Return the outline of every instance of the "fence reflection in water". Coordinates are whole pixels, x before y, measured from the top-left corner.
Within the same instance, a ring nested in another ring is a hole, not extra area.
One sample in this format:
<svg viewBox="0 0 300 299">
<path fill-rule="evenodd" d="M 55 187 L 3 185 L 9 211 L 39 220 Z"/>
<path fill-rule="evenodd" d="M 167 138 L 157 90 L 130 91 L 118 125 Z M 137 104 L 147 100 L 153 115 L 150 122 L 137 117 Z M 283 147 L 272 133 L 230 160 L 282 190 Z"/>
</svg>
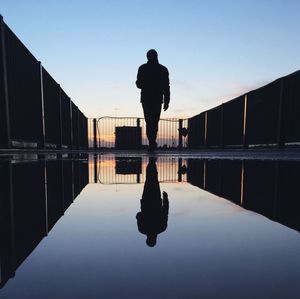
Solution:
<svg viewBox="0 0 300 299">
<path fill-rule="evenodd" d="M 146 169 L 148 162 L 148 157 L 143 156 L 139 157 L 123 157 L 112 155 L 97 155 L 91 156 L 90 154 L 89 165 L 89 183 L 114 184 L 127 184 L 144 183 L 146 178 Z M 156 161 L 159 182 L 172 183 L 186 181 L 186 169 L 187 159 L 180 159 L 169 157 L 158 157 Z"/>
<path fill-rule="evenodd" d="M 88 169 L 87 158 L 85 155 L 75 158 L 68 155 L 62 157 L 54 154 L 52 158 L 48 157 L 44 160 L 40 160 L 38 155 L 17 156 L 6 160 L 0 160 L 0 179 L 3 184 L 0 184 L 0 202 L 1 206 L 0 213 L 1 224 L 0 229 L 0 289 L 5 285 L 10 278 L 14 276 L 17 269 L 27 258 L 38 245 L 48 234 L 65 212 L 88 183 Z"/>
<path fill-rule="evenodd" d="M 166 157 L 158 157 L 156 162 L 158 174 L 158 179 L 160 183 L 170 183 L 187 182 L 204 190 L 228 200 L 248 210 L 256 212 L 293 229 L 300 231 L 300 222 L 299 218 L 300 204 L 297 193 L 298 186 L 297 179 L 300 174 L 300 161 L 246 160 L 211 159 L 178 158 Z M 89 165 L 89 183 L 114 184 L 129 184 L 144 183 L 146 179 L 146 168 L 149 160 L 147 156 L 137 157 L 115 157 L 114 155 L 90 156 Z"/>
</svg>

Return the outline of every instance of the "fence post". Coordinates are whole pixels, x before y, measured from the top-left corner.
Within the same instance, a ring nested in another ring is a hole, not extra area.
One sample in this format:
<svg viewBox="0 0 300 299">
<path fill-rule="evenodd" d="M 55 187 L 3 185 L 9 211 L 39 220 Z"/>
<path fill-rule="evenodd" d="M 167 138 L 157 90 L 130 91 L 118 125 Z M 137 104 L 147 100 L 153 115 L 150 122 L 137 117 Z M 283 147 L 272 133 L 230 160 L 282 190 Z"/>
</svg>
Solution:
<svg viewBox="0 0 300 299">
<path fill-rule="evenodd" d="M 178 143 L 178 147 L 181 151 L 182 149 L 182 144 L 183 146 L 182 139 L 182 135 L 183 123 L 183 119 L 179 119 L 179 127 L 178 131 L 179 133 L 178 138 L 179 136 Z"/>
<path fill-rule="evenodd" d="M 240 206 L 243 206 L 244 192 L 244 184 L 245 170 L 244 172 L 245 166 L 245 160 L 242 160 L 241 173 L 241 181 L 240 186 L 241 184 L 240 193 Z"/>
<path fill-rule="evenodd" d="M 83 128 L 82 130 L 83 124 L 82 114 L 80 110 L 78 108 L 78 149 L 82 149 L 82 136 Z"/>
<path fill-rule="evenodd" d="M 74 149 L 73 138 L 73 122 L 72 107 L 72 103 L 73 103 L 70 97 L 69 99 L 69 105 L 70 121 L 70 143 L 69 148 L 73 150 Z"/>
<path fill-rule="evenodd" d="M 62 137 L 63 137 L 62 126 L 63 117 L 62 116 L 62 105 L 61 94 L 61 90 L 60 85 L 58 85 L 59 91 L 59 111 L 60 109 L 59 114 L 59 132 L 60 136 L 59 137 L 59 141 L 58 148 L 61 149 L 62 149 L 63 142 Z"/>
<path fill-rule="evenodd" d="M 284 142 L 282 134 L 283 128 L 283 78 L 281 78 L 280 83 L 280 91 L 279 106 L 278 123 L 277 143 L 277 146 L 281 148 L 282 147 L 284 146 Z"/>
<path fill-rule="evenodd" d="M 97 119 L 94 118 L 93 121 L 93 147 L 95 151 L 97 148 Z"/>
<path fill-rule="evenodd" d="M 244 115 L 243 120 L 244 118 L 243 125 L 243 147 L 244 149 L 248 148 L 247 133 L 247 106 L 248 98 L 247 94 L 245 94 L 244 99 Z"/>
<path fill-rule="evenodd" d="M 98 181 L 98 154 L 94 154 L 94 162 L 93 160 L 94 164 L 94 183 L 97 183 Z"/>
<path fill-rule="evenodd" d="M 140 146 L 139 145 L 141 144 L 140 139 L 139 141 L 141 135 L 139 134 L 140 130 L 140 118 L 137 118 L 137 132 L 136 139 L 137 137 L 136 144 L 138 145 L 138 149 L 140 149 Z"/>
<path fill-rule="evenodd" d="M 182 158 L 179 158 L 178 161 L 178 182 L 182 182 Z"/>
<path fill-rule="evenodd" d="M 89 149 L 89 127 L 88 120 L 85 116 L 84 114 L 84 147 L 85 149 Z"/>
<path fill-rule="evenodd" d="M 39 60 L 40 74 L 40 82 L 41 100 L 41 116 L 42 130 L 41 135 L 42 133 L 40 140 L 40 144 L 39 148 L 41 149 L 45 149 L 45 122 L 44 105 L 44 94 L 43 83 L 42 66 L 41 62 Z"/>
<path fill-rule="evenodd" d="M 80 148 L 80 135 L 81 131 L 80 124 L 80 111 L 78 107 L 77 108 L 77 133 L 78 131 L 77 136 L 77 150 L 81 149 Z"/>
<path fill-rule="evenodd" d="M 224 147 L 224 104 L 222 104 L 221 107 L 221 117 L 220 132 L 220 148 L 223 149 Z"/>
<path fill-rule="evenodd" d="M 74 149 L 78 150 L 80 145 L 79 144 L 79 136 L 80 132 L 79 127 L 79 110 L 77 106 L 75 105 L 74 104 L 75 108 L 75 115 L 73 115 L 73 111 L 72 110 L 72 115 L 73 119 L 77 120 L 75 124 L 73 120 L 72 119 L 72 124 L 75 125 L 75 128 L 73 128 L 73 147 Z M 77 130 L 77 136 L 74 136 L 76 134 L 74 134 Z M 75 137 L 77 137 L 76 139 L 75 141 Z M 76 114 L 76 118 L 75 116 Z"/>
<path fill-rule="evenodd" d="M 205 118 L 204 133 L 204 146 L 207 150 L 208 147 L 207 140 L 207 135 L 208 119 L 208 115 L 206 110 L 205 114 Z"/>
<path fill-rule="evenodd" d="M 7 149 L 11 148 L 11 138 L 10 127 L 9 104 L 8 89 L 7 74 L 6 55 L 5 38 L 5 34 L 4 23 L 2 15 L 0 15 L 0 43 L 2 56 L 1 58 L 2 70 L 0 70 L 1 74 L 0 76 L 3 81 L 0 84 L 0 85 L 3 84 L 3 96 L 1 93 L 0 98 L 4 99 L 2 104 L 0 99 L 0 103 L 1 111 L 0 124 L 3 128 L 3 141 L 0 133 L 0 148 L 7 148 Z"/>
</svg>

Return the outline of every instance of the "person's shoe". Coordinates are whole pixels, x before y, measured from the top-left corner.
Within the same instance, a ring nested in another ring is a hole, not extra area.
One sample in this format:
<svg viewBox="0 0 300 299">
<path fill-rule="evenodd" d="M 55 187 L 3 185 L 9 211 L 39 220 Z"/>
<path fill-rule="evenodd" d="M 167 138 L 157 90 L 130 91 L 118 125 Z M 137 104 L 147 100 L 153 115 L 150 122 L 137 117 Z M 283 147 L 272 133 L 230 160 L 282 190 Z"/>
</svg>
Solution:
<svg viewBox="0 0 300 299">
<path fill-rule="evenodd" d="M 148 151 L 151 152 L 156 151 L 154 150 L 158 147 L 157 146 L 156 142 L 153 142 L 149 143 L 149 146 Z"/>
<path fill-rule="evenodd" d="M 153 145 L 149 145 L 148 150 L 148 152 L 154 152 L 155 148 Z"/>
</svg>

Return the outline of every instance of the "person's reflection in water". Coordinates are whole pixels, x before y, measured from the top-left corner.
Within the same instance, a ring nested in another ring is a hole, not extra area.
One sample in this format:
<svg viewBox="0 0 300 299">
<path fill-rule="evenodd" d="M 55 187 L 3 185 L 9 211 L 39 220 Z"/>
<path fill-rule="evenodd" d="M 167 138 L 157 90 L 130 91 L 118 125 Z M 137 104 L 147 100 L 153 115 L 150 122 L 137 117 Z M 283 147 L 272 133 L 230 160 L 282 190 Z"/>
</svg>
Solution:
<svg viewBox="0 0 300 299">
<path fill-rule="evenodd" d="M 146 244 L 151 247 L 156 246 L 157 236 L 158 234 L 166 230 L 167 226 L 168 218 L 169 205 L 168 194 L 165 192 L 163 192 L 163 198 L 161 198 L 161 193 L 159 184 L 155 158 L 150 158 L 146 171 L 146 181 L 145 181 L 143 193 L 141 201 L 141 211 L 137 213 L 136 217 L 137 221 L 138 229 L 141 233 L 147 235 Z"/>
</svg>

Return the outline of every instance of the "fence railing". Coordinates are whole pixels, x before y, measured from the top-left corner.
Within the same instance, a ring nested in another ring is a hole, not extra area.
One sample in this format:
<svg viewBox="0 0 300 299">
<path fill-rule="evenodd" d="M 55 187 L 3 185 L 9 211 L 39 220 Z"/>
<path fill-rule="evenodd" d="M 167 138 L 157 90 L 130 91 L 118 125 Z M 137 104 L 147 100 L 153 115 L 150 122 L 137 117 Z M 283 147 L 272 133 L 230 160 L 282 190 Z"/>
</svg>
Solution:
<svg viewBox="0 0 300 299">
<path fill-rule="evenodd" d="M 300 70 L 287 76 L 280 78 L 269 84 L 258 89 L 249 92 L 223 104 L 207 111 L 201 113 L 193 117 L 188 120 L 188 148 L 192 149 L 199 148 L 204 148 L 243 147 L 265 145 L 272 145 L 283 146 L 288 143 L 300 143 Z"/>
<path fill-rule="evenodd" d="M 146 124 L 144 118 L 132 117 L 103 117 L 96 119 L 89 119 L 88 124 L 89 148 L 94 149 L 112 148 L 121 149 L 142 149 L 147 147 L 148 143 L 146 135 Z M 188 123 L 188 119 L 161 119 L 159 122 L 159 128 L 157 136 L 157 144 L 159 149 L 179 149 L 187 147 L 187 143 L 186 134 L 184 134 L 184 129 L 186 129 Z"/>
<path fill-rule="evenodd" d="M 139 157 L 125 157 L 106 154 L 108 155 L 89 155 L 89 183 L 99 183 L 107 185 L 112 184 L 134 184 L 145 183 L 146 177 L 146 168 L 149 162 L 148 157 L 143 156 Z M 156 163 L 158 174 L 158 181 L 161 183 L 173 183 L 186 181 L 186 171 L 187 159 L 175 159 L 171 157 L 157 157 Z"/>
<path fill-rule="evenodd" d="M 280 78 L 261 88 L 251 91 L 232 100 L 185 120 L 175 119 L 162 119 L 159 123 L 159 130 L 157 139 L 159 148 L 176 149 L 227 148 L 245 148 L 255 146 L 277 146 L 281 147 L 287 144 L 299 144 L 300 140 L 300 70 L 287 76 Z M 147 146 L 148 142 L 145 133 L 145 122 L 144 118 L 108 117 L 89 120 L 89 147 L 94 149 L 101 148 L 108 148 L 139 149 Z"/>
<path fill-rule="evenodd" d="M 22 43 L 12 31 L 4 22 L 2 16 L 0 16 L 0 149 L 7 149 L 15 147 L 54 148 L 84 149 L 88 147 L 87 126 L 87 119 L 83 114 L 41 64 Z"/>
</svg>

